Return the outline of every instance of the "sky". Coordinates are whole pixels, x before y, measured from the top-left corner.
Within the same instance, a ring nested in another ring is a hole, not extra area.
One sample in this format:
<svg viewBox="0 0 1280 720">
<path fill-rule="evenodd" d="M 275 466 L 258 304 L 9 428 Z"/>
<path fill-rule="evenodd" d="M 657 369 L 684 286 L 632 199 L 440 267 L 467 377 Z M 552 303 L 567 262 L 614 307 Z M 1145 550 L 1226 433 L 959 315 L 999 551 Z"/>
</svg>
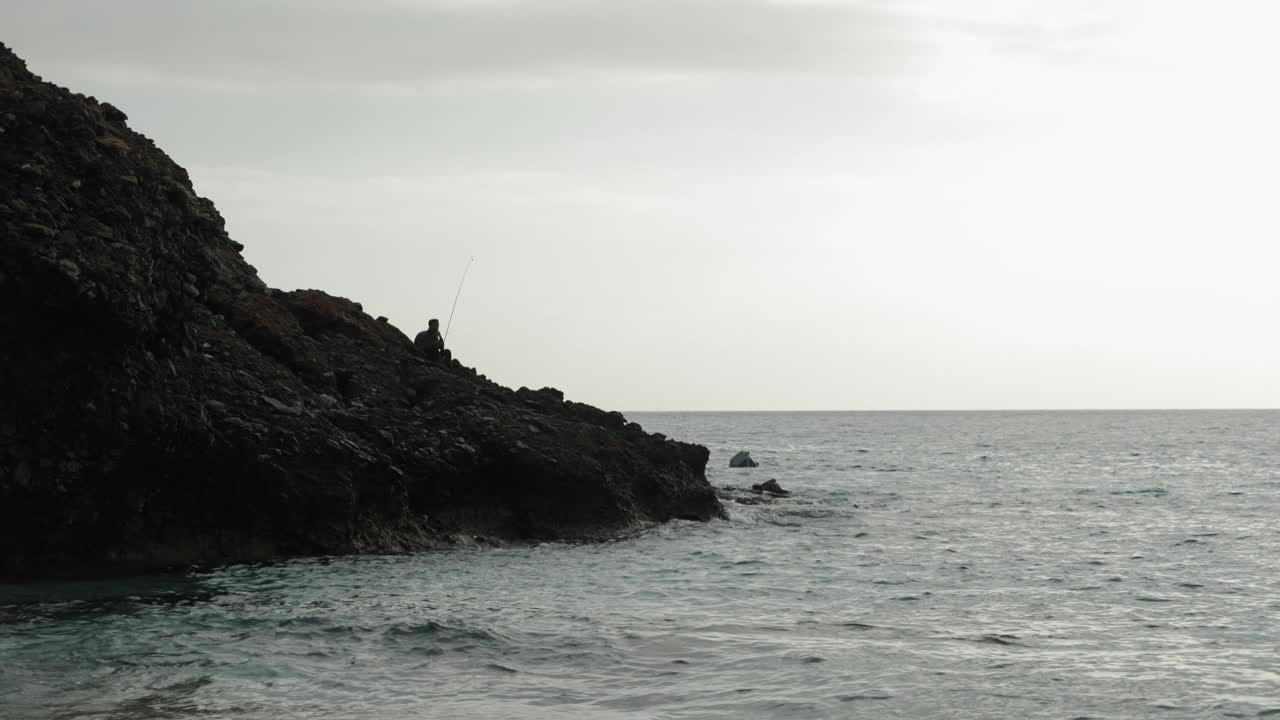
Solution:
<svg viewBox="0 0 1280 720">
<path fill-rule="evenodd" d="M 433 316 L 446 325 L 463 270 L 470 265 L 447 339 L 457 358 L 506 386 L 559 387 L 572 399 L 621 410 L 825 410 L 1280 407 L 1280 247 L 1274 190 L 1280 166 L 1280 96 L 1274 89 L 1280 7 L 1268 2 L 1152 0 L 235 0 L 0 0 L 0 36 L 38 75 L 114 104 L 190 173 L 198 192 L 214 201 L 261 277 L 274 288 L 317 288 L 356 300 L 412 336 Z"/>
</svg>

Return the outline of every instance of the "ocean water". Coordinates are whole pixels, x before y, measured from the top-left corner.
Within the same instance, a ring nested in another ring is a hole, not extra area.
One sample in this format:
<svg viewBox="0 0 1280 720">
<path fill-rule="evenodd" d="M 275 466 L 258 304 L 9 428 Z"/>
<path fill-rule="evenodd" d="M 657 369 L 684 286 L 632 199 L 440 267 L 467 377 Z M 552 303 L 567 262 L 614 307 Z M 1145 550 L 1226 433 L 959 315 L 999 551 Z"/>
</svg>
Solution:
<svg viewBox="0 0 1280 720">
<path fill-rule="evenodd" d="M 757 506 L 731 504 L 729 521 L 672 523 L 603 545 L 469 548 L 415 555 L 323 559 L 107 582 L 0 585 L 0 717 L 6 718 L 1077 718 L 1256 718 L 1280 714 L 1280 412 L 1188 412 L 635 414 L 645 428 L 709 446 L 713 484 L 741 487 L 775 477 L 793 496 Z M 730 471 L 727 459 L 739 449 L 750 449 L 760 468 Z"/>
</svg>

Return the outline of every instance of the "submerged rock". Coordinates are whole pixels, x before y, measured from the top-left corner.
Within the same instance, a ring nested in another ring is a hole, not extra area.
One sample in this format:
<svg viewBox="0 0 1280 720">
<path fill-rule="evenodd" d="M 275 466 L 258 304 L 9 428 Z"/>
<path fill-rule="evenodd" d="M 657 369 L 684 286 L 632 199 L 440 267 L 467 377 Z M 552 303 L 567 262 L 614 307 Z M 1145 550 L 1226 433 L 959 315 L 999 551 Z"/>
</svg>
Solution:
<svg viewBox="0 0 1280 720">
<path fill-rule="evenodd" d="M 744 450 L 737 453 L 731 458 L 729 464 L 730 468 L 748 468 L 757 467 L 758 463 L 751 458 L 749 451 Z"/>
<path fill-rule="evenodd" d="M 620 415 L 566 400 L 554 389 L 513 393 L 460 364 L 424 363 L 402 331 L 365 313 L 358 303 L 315 290 L 271 291 L 241 255 L 213 204 L 197 195 L 186 172 L 127 124 L 125 112 L 39 80 L 4 45 L 0 47 L 0 389 L 0 576 L 119 571 L 315 554 L 406 551 L 475 536 L 493 539 L 594 539 L 647 522 L 720 516 L 724 512 L 705 476 L 707 449 L 646 434 Z"/>
</svg>

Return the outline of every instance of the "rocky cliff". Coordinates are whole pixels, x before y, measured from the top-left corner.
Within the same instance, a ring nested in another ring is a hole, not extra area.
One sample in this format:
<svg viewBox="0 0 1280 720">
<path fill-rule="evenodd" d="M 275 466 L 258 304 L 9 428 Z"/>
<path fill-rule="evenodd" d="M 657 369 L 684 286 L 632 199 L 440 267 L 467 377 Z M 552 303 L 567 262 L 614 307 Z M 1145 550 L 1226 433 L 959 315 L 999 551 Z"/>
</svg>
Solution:
<svg viewBox="0 0 1280 720">
<path fill-rule="evenodd" d="M 364 313 L 360 304 L 313 290 L 287 292 L 269 289 L 246 262 L 211 202 L 196 195 L 186 172 L 128 124 L 120 109 L 41 81 L 6 47 L 0 45 L 0 542 L 0 576 L 103 572 L 317 554 L 413 550 L 477 536 L 494 539 L 591 539 L 651 522 L 680 518 L 710 519 L 723 512 L 704 475 L 707 449 L 648 434 L 619 414 L 568 401 L 553 389 L 510 391 L 459 365 L 424 362 L 401 331 Z"/>
</svg>

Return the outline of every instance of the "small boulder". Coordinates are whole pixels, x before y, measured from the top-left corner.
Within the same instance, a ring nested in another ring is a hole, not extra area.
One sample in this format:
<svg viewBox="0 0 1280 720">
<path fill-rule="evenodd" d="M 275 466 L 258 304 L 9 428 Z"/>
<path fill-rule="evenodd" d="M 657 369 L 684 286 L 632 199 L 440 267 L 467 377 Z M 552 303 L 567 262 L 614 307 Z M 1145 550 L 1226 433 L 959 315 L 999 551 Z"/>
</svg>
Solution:
<svg viewBox="0 0 1280 720">
<path fill-rule="evenodd" d="M 737 453 L 730 459 L 729 468 L 742 468 L 757 467 L 758 463 L 751 458 L 749 452 L 744 450 Z"/>
<path fill-rule="evenodd" d="M 786 497 L 790 495 L 790 491 L 784 490 L 778 483 L 776 479 L 771 479 L 763 483 L 753 485 L 751 489 L 754 493 L 761 494 L 767 493 L 778 497 Z"/>
</svg>

